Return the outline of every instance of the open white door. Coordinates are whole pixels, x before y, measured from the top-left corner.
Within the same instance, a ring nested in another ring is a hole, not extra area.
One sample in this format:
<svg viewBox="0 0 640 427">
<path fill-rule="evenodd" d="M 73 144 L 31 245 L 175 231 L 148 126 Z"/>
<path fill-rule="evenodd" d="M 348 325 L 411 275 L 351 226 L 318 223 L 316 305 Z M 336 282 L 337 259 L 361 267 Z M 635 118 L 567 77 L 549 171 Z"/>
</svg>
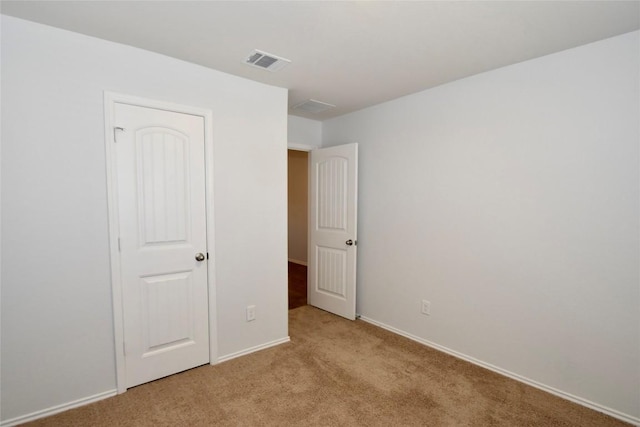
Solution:
<svg viewBox="0 0 640 427">
<path fill-rule="evenodd" d="M 355 320 L 356 290 L 357 215 L 357 160 L 358 148 L 356 143 L 322 149 L 312 150 L 310 158 L 310 214 L 308 264 L 308 301 L 311 305 L 352 320 Z"/>
</svg>

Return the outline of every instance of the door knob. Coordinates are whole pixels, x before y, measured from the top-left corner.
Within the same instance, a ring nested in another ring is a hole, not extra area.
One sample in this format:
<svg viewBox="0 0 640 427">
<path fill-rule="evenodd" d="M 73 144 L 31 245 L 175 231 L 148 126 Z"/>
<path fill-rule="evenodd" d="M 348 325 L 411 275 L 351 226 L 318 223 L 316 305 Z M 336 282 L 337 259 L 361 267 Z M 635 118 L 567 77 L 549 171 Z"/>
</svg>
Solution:
<svg viewBox="0 0 640 427">
<path fill-rule="evenodd" d="M 352 246 L 354 242 L 352 242 L 354 241 L 350 239 L 345 242 L 347 246 Z"/>
<path fill-rule="evenodd" d="M 198 253 L 195 255 L 195 259 L 198 261 L 203 261 L 205 259 L 205 255 L 202 253 Z"/>
</svg>

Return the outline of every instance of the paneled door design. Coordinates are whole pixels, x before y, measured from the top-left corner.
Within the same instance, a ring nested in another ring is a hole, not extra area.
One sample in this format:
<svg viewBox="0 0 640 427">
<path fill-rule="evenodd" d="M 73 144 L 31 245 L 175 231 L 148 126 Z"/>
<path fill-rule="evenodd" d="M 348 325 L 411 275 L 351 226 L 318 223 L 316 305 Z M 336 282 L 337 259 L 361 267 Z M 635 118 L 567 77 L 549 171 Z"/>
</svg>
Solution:
<svg viewBox="0 0 640 427">
<path fill-rule="evenodd" d="M 356 286 L 357 223 L 357 144 L 350 144 L 311 151 L 310 170 L 310 216 L 308 270 L 308 298 L 309 304 L 349 319 L 355 319 Z"/>
<path fill-rule="evenodd" d="M 204 118 L 199 116 L 119 103 L 115 103 L 114 109 L 118 220 L 123 310 L 126 387 L 130 387 L 204 364 L 209 363 L 209 345 L 206 228 L 204 132 Z"/>
</svg>

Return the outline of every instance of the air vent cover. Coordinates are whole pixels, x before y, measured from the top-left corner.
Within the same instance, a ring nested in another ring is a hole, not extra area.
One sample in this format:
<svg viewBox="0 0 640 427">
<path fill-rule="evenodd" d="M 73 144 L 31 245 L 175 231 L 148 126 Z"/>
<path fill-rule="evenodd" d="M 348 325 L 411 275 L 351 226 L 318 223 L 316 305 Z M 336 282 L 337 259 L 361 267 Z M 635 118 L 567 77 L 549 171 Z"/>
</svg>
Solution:
<svg viewBox="0 0 640 427">
<path fill-rule="evenodd" d="M 330 104 L 315 100 L 310 99 L 292 107 L 292 109 L 312 113 L 319 113 L 335 107 L 337 106 Z"/>
<path fill-rule="evenodd" d="M 291 61 L 287 59 L 271 54 L 261 51 L 257 50 L 253 50 L 246 58 L 244 62 L 248 65 L 263 69 L 270 71 L 277 71 L 288 65 Z"/>
</svg>

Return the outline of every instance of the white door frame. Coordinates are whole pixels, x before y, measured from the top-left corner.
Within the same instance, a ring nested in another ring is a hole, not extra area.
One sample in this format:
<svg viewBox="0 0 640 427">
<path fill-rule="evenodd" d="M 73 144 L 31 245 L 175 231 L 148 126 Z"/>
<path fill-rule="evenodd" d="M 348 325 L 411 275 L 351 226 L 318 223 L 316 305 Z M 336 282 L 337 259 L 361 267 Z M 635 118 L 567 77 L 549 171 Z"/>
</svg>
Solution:
<svg viewBox="0 0 640 427">
<path fill-rule="evenodd" d="M 302 144 L 292 143 L 288 143 L 287 149 L 290 150 L 308 152 L 312 151 L 311 150 L 320 148 L 322 147 L 317 147 L 315 146 Z"/>
<path fill-rule="evenodd" d="M 216 311 L 215 262 L 213 188 L 213 128 L 212 124 L 213 115 L 211 110 L 105 91 L 104 93 L 105 137 L 107 186 L 111 275 L 116 371 L 116 384 L 118 393 L 126 392 L 125 367 L 123 306 L 120 270 L 121 263 L 118 245 L 119 231 L 118 204 L 118 192 L 114 140 L 114 103 L 120 103 L 200 116 L 204 118 L 206 191 L 205 198 L 206 205 L 207 249 L 210 258 L 207 264 L 207 275 L 209 318 L 209 364 L 217 364 L 217 321 Z"/>
<path fill-rule="evenodd" d="M 311 240 L 311 230 L 312 226 L 311 215 L 311 194 L 312 190 L 311 185 L 312 185 L 311 176 L 312 171 L 311 164 L 311 155 L 309 155 L 308 162 L 308 177 L 307 200 L 308 207 L 307 230 L 307 241 L 310 242 Z M 293 143 L 288 143 L 287 149 L 290 150 L 306 152 L 310 154 L 312 150 L 327 148 L 331 147 L 326 147 L 303 144 Z M 355 317 L 356 319 L 360 318 L 360 314 L 356 310 Z M 357 286 L 356 282 L 354 291 L 357 291 Z M 307 283 L 310 283 L 309 277 L 307 277 Z M 357 304 L 357 292 L 355 298 Z M 357 270 L 357 262 L 355 267 Z M 309 295 L 307 299 L 309 302 Z M 357 208 L 357 202 L 356 204 L 356 210 Z M 357 174 L 356 177 L 357 180 Z"/>
</svg>

